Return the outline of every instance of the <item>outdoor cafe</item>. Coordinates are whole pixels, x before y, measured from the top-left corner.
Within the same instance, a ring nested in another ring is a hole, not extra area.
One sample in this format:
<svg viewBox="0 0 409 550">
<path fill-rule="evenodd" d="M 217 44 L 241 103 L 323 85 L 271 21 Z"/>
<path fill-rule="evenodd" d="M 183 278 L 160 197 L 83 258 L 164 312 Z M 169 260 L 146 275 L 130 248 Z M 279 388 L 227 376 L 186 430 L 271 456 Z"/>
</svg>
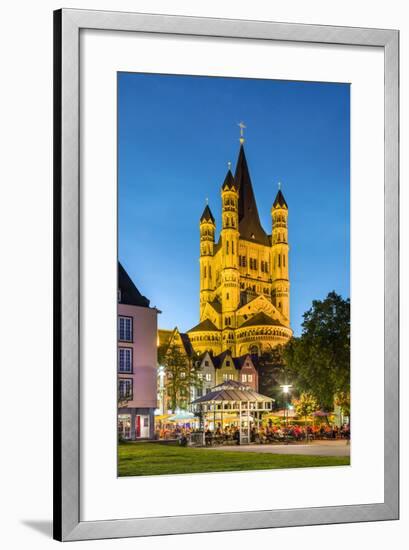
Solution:
<svg viewBox="0 0 409 550">
<path fill-rule="evenodd" d="M 232 380 L 228 380 L 213 388 L 210 392 L 191 403 L 192 412 L 200 418 L 200 431 L 197 437 L 202 439 L 205 445 L 206 431 L 216 433 L 217 430 L 223 431 L 226 425 L 236 429 L 234 433 L 238 433 L 238 444 L 249 444 L 251 439 L 250 434 L 251 426 L 261 427 L 263 415 L 272 411 L 274 399 L 258 393 L 245 384 Z"/>
</svg>

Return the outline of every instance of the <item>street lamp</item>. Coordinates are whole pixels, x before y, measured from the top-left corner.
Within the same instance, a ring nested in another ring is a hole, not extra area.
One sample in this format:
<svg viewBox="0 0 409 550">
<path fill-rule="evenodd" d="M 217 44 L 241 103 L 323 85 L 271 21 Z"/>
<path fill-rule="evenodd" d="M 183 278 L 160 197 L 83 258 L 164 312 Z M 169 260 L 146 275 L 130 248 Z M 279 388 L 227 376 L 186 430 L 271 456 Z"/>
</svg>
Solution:
<svg viewBox="0 0 409 550">
<path fill-rule="evenodd" d="M 285 423 L 287 429 L 288 427 L 288 395 L 292 386 L 292 384 L 284 384 L 280 385 L 281 388 L 285 398 Z"/>
</svg>

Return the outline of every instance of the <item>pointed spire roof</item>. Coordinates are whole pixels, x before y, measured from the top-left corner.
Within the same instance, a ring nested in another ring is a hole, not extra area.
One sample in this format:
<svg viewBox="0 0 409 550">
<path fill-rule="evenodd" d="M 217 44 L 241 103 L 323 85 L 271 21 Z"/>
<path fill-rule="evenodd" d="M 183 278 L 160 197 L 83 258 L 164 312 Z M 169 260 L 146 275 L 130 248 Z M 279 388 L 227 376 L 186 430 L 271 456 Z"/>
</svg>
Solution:
<svg viewBox="0 0 409 550">
<path fill-rule="evenodd" d="M 214 224 L 215 223 L 215 219 L 208 205 L 209 204 L 207 204 L 204 209 L 204 210 L 200 219 L 200 222 L 206 221 L 210 221 Z"/>
<path fill-rule="evenodd" d="M 269 240 L 267 235 L 261 225 L 253 189 L 249 172 L 243 144 L 241 144 L 234 178 L 239 191 L 239 202 L 238 206 L 239 220 L 239 231 L 242 238 L 249 241 L 254 241 L 269 246 Z"/>
<path fill-rule="evenodd" d="M 282 192 L 280 188 L 279 190 L 274 201 L 273 206 L 275 208 L 279 206 L 284 207 L 288 209 L 288 206 L 286 202 Z"/>
<path fill-rule="evenodd" d="M 232 188 L 236 189 L 236 183 L 232 173 L 230 169 L 229 169 L 223 182 L 222 187 L 223 190 L 227 188 L 228 189 L 232 189 Z"/>
</svg>

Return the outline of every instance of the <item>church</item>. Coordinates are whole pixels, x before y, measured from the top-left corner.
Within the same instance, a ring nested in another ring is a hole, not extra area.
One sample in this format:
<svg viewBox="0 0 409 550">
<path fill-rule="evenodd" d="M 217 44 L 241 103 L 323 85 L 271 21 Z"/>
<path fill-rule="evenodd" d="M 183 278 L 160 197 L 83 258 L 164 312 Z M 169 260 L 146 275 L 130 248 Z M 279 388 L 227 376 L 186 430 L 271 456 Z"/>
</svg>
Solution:
<svg viewBox="0 0 409 550">
<path fill-rule="evenodd" d="M 216 243 L 216 221 L 208 204 L 204 208 L 200 221 L 200 322 L 187 332 L 193 350 L 200 354 L 209 351 L 215 356 L 228 350 L 234 358 L 249 353 L 258 355 L 288 341 L 291 337 L 290 316 L 289 248 L 288 237 L 288 206 L 280 188 L 271 207 L 271 234 L 266 232 L 261 224 L 246 157 L 244 145 L 243 129 L 241 129 L 240 147 L 234 175 L 229 167 L 221 187 L 222 214 L 221 227 Z"/>
</svg>

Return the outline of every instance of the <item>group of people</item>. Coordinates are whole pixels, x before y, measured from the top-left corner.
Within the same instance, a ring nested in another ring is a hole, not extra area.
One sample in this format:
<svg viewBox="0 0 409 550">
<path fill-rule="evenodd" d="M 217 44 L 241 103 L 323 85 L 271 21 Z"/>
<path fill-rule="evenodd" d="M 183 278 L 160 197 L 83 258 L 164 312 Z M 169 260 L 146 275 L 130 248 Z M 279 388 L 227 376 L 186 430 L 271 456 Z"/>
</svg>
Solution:
<svg viewBox="0 0 409 550">
<path fill-rule="evenodd" d="M 350 429 L 348 424 L 338 428 L 338 425 L 323 424 L 303 426 L 295 424 L 287 425 L 277 425 L 269 424 L 265 426 L 257 426 L 253 424 L 250 427 L 250 442 L 254 443 L 263 444 L 284 441 L 292 441 L 330 439 L 350 439 Z M 229 425 L 222 427 L 220 423 L 212 431 L 209 426 L 205 426 L 205 442 L 206 446 L 221 444 L 239 444 L 240 440 L 240 436 L 239 427 L 235 425 Z M 155 432 L 155 439 L 177 439 L 183 445 L 187 445 L 194 430 L 191 426 L 168 425 L 157 429 Z"/>
<path fill-rule="evenodd" d="M 158 427 L 155 431 L 155 439 L 179 439 L 183 436 L 189 437 L 193 430 L 193 428 L 188 425 L 181 426 L 179 425 L 165 425 L 167 426 Z"/>
<path fill-rule="evenodd" d="M 298 441 L 302 440 L 323 439 L 345 439 L 349 440 L 350 436 L 349 426 L 345 425 L 340 428 L 336 425 L 322 424 L 315 426 L 304 426 L 296 425 L 282 426 L 284 425 L 277 426 L 269 425 L 265 427 L 256 428 L 254 425 L 250 431 L 250 438 L 252 442 L 259 443 L 266 443 L 285 440 L 293 440 Z"/>
</svg>

